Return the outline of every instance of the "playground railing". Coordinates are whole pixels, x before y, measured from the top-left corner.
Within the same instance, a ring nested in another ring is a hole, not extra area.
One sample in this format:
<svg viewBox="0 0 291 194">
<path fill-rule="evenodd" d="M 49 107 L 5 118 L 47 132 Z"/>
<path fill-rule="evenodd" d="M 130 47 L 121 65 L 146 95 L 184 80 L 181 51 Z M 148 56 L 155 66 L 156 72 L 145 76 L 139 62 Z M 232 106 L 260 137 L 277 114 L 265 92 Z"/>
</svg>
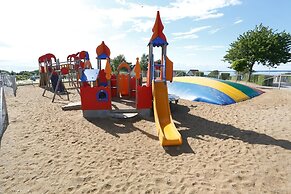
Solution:
<svg viewBox="0 0 291 194">
<path fill-rule="evenodd" d="M 278 89 L 283 88 L 281 87 L 287 88 L 291 88 L 291 74 L 282 74 L 278 75 L 275 76 L 271 77 L 270 77 L 264 80 L 265 81 L 272 79 L 273 81 L 273 86 L 278 87 Z"/>
<path fill-rule="evenodd" d="M 9 123 L 8 119 L 8 115 L 6 103 L 4 91 L 4 89 L 2 85 L 0 87 L 0 108 L 1 114 L 0 112 L 1 117 L 0 126 L 0 145 L 1 147 L 1 143 L 2 137 Z"/>
<path fill-rule="evenodd" d="M 15 97 L 16 95 L 17 87 L 16 80 L 16 76 L 14 75 L 10 75 L 1 73 L 0 76 L 0 85 L 3 86 L 11 87 L 13 89 L 13 93 Z"/>
<path fill-rule="evenodd" d="M 16 81 L 16 77 L 17 76 L 0 73 L 0 114 L 1 118 L 0 123 L 0 146 L 1 144 L 2 137 L 9 123 L 7 107 L 6 102 L 4 88 L 6 87 L 10 87 L 13 89 L 13 93 L 15 97 L 16 95 L 17 86 Z"/>
</svg>

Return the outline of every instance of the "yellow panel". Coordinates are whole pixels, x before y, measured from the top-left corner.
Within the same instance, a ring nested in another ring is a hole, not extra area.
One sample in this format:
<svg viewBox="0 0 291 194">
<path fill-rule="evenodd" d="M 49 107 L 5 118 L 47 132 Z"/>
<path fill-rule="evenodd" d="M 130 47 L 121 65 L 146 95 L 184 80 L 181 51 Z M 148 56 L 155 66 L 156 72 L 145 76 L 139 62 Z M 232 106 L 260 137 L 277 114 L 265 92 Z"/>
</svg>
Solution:
<svg viewBox="0 0 291 194">
<path fill-rule="evenodd" d="M 179 145 L 183 144 L 182 143 L 182 138 L 180 134 L 176 128 L 172 119 L 169 104 L 168 97 L 167 86 L 166 82 L 152 82 L 154 105 L 154 116 L 160 142 L 161 142 L 162 146 Z"/>
<path fill-rule="evenodd" d="M 213 79 L 201 77 L 192 77 L 188 76 L 190 77 L 176 77 L 175 76 L 174 81 L 179 82 L 191 83 L 210 87 L 218 90 L 227 95 L 235 101 L 238 102 L 249 99 L 249 97 L 245 94 L 239 90 L 229 85 Z"/>
</svg>

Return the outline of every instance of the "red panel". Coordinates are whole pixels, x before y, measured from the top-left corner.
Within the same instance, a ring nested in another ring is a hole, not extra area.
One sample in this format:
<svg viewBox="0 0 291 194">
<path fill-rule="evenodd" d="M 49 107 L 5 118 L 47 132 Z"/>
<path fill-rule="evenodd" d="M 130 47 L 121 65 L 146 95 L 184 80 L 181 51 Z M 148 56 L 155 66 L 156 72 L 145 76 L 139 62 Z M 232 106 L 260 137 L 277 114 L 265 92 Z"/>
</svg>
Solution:
<svg viewBox="0 0 291 194">
<path fill-rule="evenodd" d="M 136 101 L 137 105 L 137 109 L 143 109 L 152 108 L 152 90 L 151 86 L 138 86 L 137 89 L 137 97 Z"/>
<path fill-rule="evenodd" d="M 41 68 L 41 73 L 45 73 L 45 69 L 44 66 L 39 67 Z"/>
<path fill-rule="evenodd" d="M 111 95 L 110 88 L 101 86 L 102 87 L 96 87 L 98 86 L 92 87 L 91 87 L 85 86 L 87 87 L 82 87 L 80 88 L 81 102 L 82 110 L 111 110 Z M 108 95 L 108 100 L 106 101 L 98 101 L 97 96 L 97 95 L 101 90 L 106 91 Z"/>
<path fill-rule="evenodd" d="M 117 95 L 117 88 L 111 88 L 111 93 L 112 97 L 116 97 Z"/>
<path fill-rule="evenodd" d="M 133 89 L 130 93 L 131 98 L 132 97 L 136 97 L 135 94 L 136 96 L 136 91 L 133 91 Z"/>
<path fill-rule="evenodd" d="M 106 74 L 104 69 L 102 69 L 99 73 L 98 77 L 98 81 L 99 87 L 101 83 L 105 84 L 103 83 L 107 84 Z"/>
<path fill-rule="evenodd" d="M 135 90 L 136 88 L 136 81 L 135 77 L 131 77 L 133 78 L 130 78 L 130 88 L 131 90 Z"/>
<path fill-rule="evenodd" d="M 90 84 L 87 82 L 82 82 L 82 86 L 85 87 L 90 87 Z"/>
<path fill-rule="evenodd" d="M 65 67 L 62 67 L 61 70 L 62 75 L 67 75 L 69 73 L 69 69 Z"/>
<path fill-rule="evenodd" d="M 117 85 L 116 75 L 113 74 L 111 77 L 111 87 L 116 87 Z"/>
</svg>

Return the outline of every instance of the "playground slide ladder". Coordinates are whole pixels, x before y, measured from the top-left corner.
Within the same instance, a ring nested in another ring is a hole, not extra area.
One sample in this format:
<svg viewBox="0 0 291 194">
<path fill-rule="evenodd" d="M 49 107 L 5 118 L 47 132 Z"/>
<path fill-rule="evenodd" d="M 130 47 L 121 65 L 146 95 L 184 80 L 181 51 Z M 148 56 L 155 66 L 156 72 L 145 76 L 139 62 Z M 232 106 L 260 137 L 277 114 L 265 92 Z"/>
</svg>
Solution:
<svg viewBox="0 0 291 194">
<path fill-rule="evenodd" d="M 176 128 L 172 119 L 168 98 L 168 95 L 167 86 L 166 82 L 157 82 L 153 81 L 152 83 L 153 95 L 153 99 L 154 117 L 158 134 L 159 138 L 160 141 L 162 146 L 172 146 L 181 145 L 182 143 L 182 138 L 180 134 Z"/>
</svg>

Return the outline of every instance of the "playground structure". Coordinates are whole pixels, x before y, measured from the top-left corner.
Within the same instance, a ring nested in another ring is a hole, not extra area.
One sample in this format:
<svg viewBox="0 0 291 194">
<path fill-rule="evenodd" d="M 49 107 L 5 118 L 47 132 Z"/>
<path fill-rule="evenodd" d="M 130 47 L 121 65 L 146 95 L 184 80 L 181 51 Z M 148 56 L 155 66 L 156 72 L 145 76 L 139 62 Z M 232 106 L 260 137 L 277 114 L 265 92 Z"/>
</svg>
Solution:
<svg viewBox="0 0 291 194">
<path fill-rule="evenodd" d="M 167 56 L 167 39 L 163 32 L 164 27 L 161 21 L 159 12 L 157 12 L 155 23 L 152 29 L 153 34 L 149 42 L 149 56 L 148 71 L 145 85 L 142 82 L 141 68 L 137 57 L 136 63 L 133 69 L 124 61 L 118 66 L 116 75 L 112 73 L 110 62 L 110 49 L 103 41 L 96 49 L 97 68 L 93 69 L 90 61 L 88 52 L 84 51 L 74 54 L 69 55 L 66 62 L 60 62 L 54 55 L 49 53 L 40 57 L 38 61 L 41 75 L 40 86 L 44 88 L 43 97 L 46 91 L 52 88 L 54 92 L 53 103 L 56 95 L 62 93 L 66 93 L 69 101 L 69 94 L 63 83 L 64 76 L 67 76 L 70 84 L 75 86 L 75 88 L 80 88 L 81 107 L 84 118 L 93 118 L 116 117 L 116 114 L 125 118 L 130 114 L 138 114 L 148 117 L 153 112 L 158 135 L 162 146 L 182 145 L 182 138 L 180 134 L 177 130 L 172 119 L 169 102 L 169 97 L 167 89 L 167 81 L 172 81 L 173 77 L 173 63 Z M 154 62 L 153 48 L 161 48 L 161 53 L 160 64 Z M 130 108 L 120 108 L 115 105 L 117 103 L 130 105 Z M 177 98 L 173 97 L 176 103 Z"/>
<path fill-rule="evenodd" d="M 97 69 L 86 69 L 82 72 L 80 92 L 81 100 L 81 107 L 83 112 L 83 116 L 87 118 L 109 117 L 117 113 L 134 113 L 149 114 L 152 107 L 152 103 L 151 86 L 140 86 L 141 72 L 139 61 L 137 58 L 135 67 L 133 70 L 135 76 L 131 77 L 130 75 L 131 69 L 127 63 L 123 62 L 117 67 L 117 75 L 112 74 L 110 63 L 110 50 L 104 41 L 96 48 L 97 60 Z M 119 101 L 125 100 L 131 102 L 133 108 L 127 109 L 112 109 L 112 100 Z M 106 61 L 105 68 L 102 68 L 102 61 Z"/>
<path fill-rule="evenodd" d="M 212 104 L 223 105 L 227 105 L 246 100 L 260 95 L 263 91 L 249 87 L 245 85 L 229 81 L 202 77 L 193 77 L 187 76 L 189 77 L 175 77 L 173 81 L 168 88 L 170 93 L 179 95 L 181 98 L 192 101 L 204 102 Z"/>
<path fill-rule="evenodd" d="M 149 58 L 147 80 L 145 85 L 142 85 L 141 69 L 138 57 L 133 71 L 134 76 L 129 75 L 131 70 L 128 64 L 124 62 L 119 65 L 117 69 L 117 75 L 112 75 L 112 72 L 110 64 L 110 48 L 103 42 L 96 48 L 97 60 L 97 69 L 86 69 L 82 70 L 80 91 L 81 101 L 81 109 L 85 118 L 111 117 L 115 114 L 138 113 L 142 115 L 149 115 L 152 109 L 153 109 L 156 126 L 161 146 L 182 145 L 182 138 L 180 134 L 177 130 L 172 119 L 168 98 L 167 81 L 172 81 L 173 73 L 173 64 L 167 56 L 167 42 L 166 37 L 163 32 L 164 27 L 161 21 L 159 11 L 157 14 L 154 26 L 152 30 L 153 34 L 149 42 Z M 130 101 L 133 105 L 131 109 L 112 109 L 112 101 Z M 154 47 L 161 48 L 161 64 L 158 65 L 154 63 L 154 56 L 153 51 Z M 105 68 L 102 69 L 102 60 L 106 60 Z"/>
<path fill-rule="evenodd" d="M 48 53 L 39 57 L 38 61 L 39 63 L 40 79 L 39 86 L 44 88 L 43 94 L 41 95 L 45 96 L 46 91 L 51 90 L 54 94 L 52 100 L 54 102 L 56 95 L 67 94 L 67 100 L 69 100 L 69 93 L 67 89 L 64 84 L 64 78 L 67 78 L 70 86 L 71 86 L 79 92 L 78 85 L 78 81 L 80 76 L 81 68 L 90 67 L 91 64 L 89 60 L 89 56 L 86 51 L 82 51 L 75 54 L 72 54 L 67 57 L 67 61 L 63 62 L 59 62 L 59 59 L 56 59 L 55 55 Z"/>
</svg>

